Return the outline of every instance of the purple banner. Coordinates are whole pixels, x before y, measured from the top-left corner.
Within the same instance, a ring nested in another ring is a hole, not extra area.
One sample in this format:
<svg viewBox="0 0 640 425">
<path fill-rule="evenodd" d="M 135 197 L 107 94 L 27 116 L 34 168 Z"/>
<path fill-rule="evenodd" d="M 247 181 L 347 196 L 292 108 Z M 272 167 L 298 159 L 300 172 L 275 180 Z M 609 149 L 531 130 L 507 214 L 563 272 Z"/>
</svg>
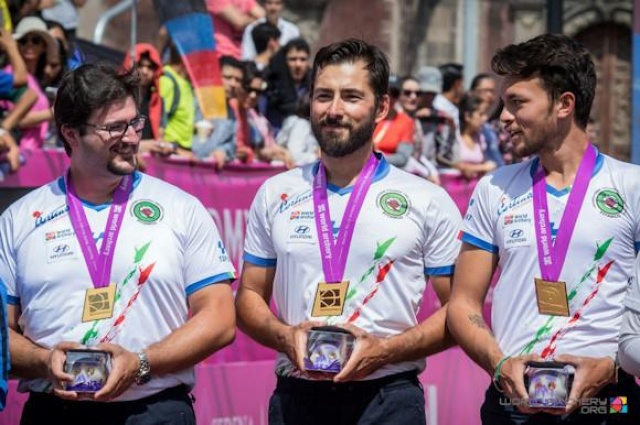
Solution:
<svg viewBox="0 0 640 425">
<path fill-rule="evenodd" d="M 273 364 L 276 353 L 255 343 L 238 330 L 234 343 L 208 359 L 197 367 L 197 383 L 194 393 L 197 400 L 195 406 L 198 423 L 210 425 L 255 425 L 267 423 L 268 401 L 275 384 Z M 172 159 L 164 160 L 149 156 L 145 160 L 147 173 L 169 182 L 198 197 L 212 215 L 235 265 L 240 269 L 246 220 L 251 203 L 259 187 L 266 178 L 283 170 L 265 165 L 231 165 L 221 172 L 216 171 L 212 165 Z M 427 420 L 430 425 L 463 423 L 472 425 L 480 423 L 479 410 L 490 380 L 486 373 L 477 366 L 457 347 L 427 359 L 427 369 L 420 377 L 424 385 Z M 25 152 L 27 161 L 19 173 L 0 179 L 0 199 L 4 190 L 28 187 L 34 188 L 47 183 L 62 175 L 68 165 L 68 160 L 63 151 Z M 470 181 L 458 176 L 445 176 L 441 181 L 464 215 L 475 181 Z M 0 425 L 12 425 L 18 423 L 21 410 L 26 396 L 16 392 L 16 382 L 12 380 L 6 410 L 0 416 Z M 430 285 L 424 296 L 419 315 L 421 321 L 441 305 Z M 490 304 L 485 304 L 485 320 L 489 320 Z M 492 289 L 486 299 L 491 300 Z"/>
</svg>

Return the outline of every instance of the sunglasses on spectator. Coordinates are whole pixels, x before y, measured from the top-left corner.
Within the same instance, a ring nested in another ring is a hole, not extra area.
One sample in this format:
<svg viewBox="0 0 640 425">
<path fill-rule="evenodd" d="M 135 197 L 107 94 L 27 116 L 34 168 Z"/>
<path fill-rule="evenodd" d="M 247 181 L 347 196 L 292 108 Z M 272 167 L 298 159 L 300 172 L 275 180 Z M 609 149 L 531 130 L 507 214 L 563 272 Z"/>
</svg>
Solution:
<svg viewBox="0 0 640 425">
<path fill-rule="evenodd" d="M 411 95 L 420 96 L 422 93 L 422 91 L 416 90 L 406 90 L 406 89 L 402 91 L 402 94 L 407 97 L 411 97 Z"/>
<path fill-rule="evenodd" d="M 112 138 L 120 138 L 124 136 L 130 127 L 139 135 L 141 134 L 144 128 L 146 121 L 146 116 L 141 116 L 136 118 L 129 122 L 119 122 L 108 124 L 103 126 L 86 123 L 85 126 L 92 127 L 100 131 L 107 131 Z"/>
<path fill-rule="evenodd" d="M 254 93 L 258 96 L 262 95 L 265 91 L 265 89 L 259 88 L 247 87 L 245 89 L 248 95 L 249 94 Z"/>
<path fill-rule="evenodd" d="M 18 40 L 19 44 L 24 45 L 28 43 L 37 46 L 44 44 L 44 41 L 42 37 L 38 36 L 37 36 L 28 35 Z"/>
</svg>

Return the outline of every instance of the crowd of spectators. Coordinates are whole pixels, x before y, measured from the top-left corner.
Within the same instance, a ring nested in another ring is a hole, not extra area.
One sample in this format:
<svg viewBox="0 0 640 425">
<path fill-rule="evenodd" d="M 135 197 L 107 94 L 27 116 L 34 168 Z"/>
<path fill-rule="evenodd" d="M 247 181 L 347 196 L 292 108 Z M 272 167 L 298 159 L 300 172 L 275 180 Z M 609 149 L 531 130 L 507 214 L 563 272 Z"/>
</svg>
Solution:
<svg viewBox="0 0 640 425">
<path fill-rule="evenodd" d="M 207 7 L 215 26 L 215 39 L 228 113 L 226 117 L 206 119 L 200 109 L 187 68 L 176 47 L 163 29 L 157 40 L 136 45 L 133 60 L 128 54 L 122 66 L 140 74 L 141 90 L 140 114 L 148 117 L 139 151 L 167 157 L 175 154 L 191 161 L 208 162 L 219 170 L 231 163 L 249 164 L 259 162 L 291 168 L 318 160 L 320 152 L 309 122 L 311 49 L 295 24 L 283 18 L 284 0 L 207 0 Z M 475 76 L 468 91 L 464 88 L 464 70 L 460 64 L 448 63 L 438 67 L 424 66 L 414 75 L 391 75 L 388 94 L 392 100 L 392 112 L 375 128 L 374 139 L 376 149 L 384 153 L 390 163 L 439 184 L 442 171 L 474 179 L 500 166 L 516 161 L 509 148 L 508 139 L 499 128 L 500 105 L 493 76 L 485 73 Z M 19 169 L 25 151 L 60 145 L 52 120 L 51 104 L 61 75 L 74 66 L 77 8 L 85 5 L 83 0 L 7 1 L 10 17 L 0 31 L 0 43 L 5 63 L 0 75 L 0 107 L 3 113 L 0 128 L 0 161 L 9 172 Z"/>
</svg>

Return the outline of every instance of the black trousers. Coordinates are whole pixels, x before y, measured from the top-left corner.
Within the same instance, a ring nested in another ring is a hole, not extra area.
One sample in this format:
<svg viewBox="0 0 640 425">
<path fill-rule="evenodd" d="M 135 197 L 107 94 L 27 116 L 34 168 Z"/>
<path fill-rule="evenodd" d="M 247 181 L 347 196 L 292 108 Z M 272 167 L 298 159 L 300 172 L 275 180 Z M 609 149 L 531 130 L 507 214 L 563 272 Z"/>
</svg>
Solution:
<svg viewBox="0 0 640 425">
<path fill-rule="evenodd" d="M 195 425 L 196 421 L 191 399 L 186 386 L 178 386 L 139 400 L 106 403 L 87 401 L 65 401 L 51 394 L 37 393 L 31 393 L 23 409 L 20 425 L 36 425 L 49 424 L 74 425 Z"/>
<path fill-rule="evenodd" d="M 508 398 L 498 391 L 491 384 L 486 392 L 485 401 L 481 409 L 481 416 L 483 425 L 585 425 L 640 424 L 640 387 L 636 384 L 635 378 L 620 370 L 618 384 L 610 384 L 605 387 L 595 396 L 589 399 L 568 416 L 559 416 L 543 413 L 528 415 L 520 413 L 517 408 L 509 404 Z M 619 412 L 611 402 L 616 400 L 621 401 L 618 397 L 626 397 L 626 408 Z"/>
<path fill-rule="evenodd" d="M 270 400 L 269 409 L 269 425 L 367 425 L 426 425 L 424 392 L 415 372 L 407 372 L 369 381 L 360 381 L 337 384 L 327 381 L 309 381 L 301 379 L 278 377 L 277 387 Z"/>
</svg>

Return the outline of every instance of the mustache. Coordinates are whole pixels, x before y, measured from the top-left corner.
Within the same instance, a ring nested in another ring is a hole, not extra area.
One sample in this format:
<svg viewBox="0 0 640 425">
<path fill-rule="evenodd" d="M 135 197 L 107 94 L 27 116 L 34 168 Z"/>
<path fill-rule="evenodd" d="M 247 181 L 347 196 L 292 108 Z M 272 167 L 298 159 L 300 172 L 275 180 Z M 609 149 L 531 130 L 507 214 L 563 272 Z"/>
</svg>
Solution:
<svg viewBox="0 0 640 425">
<path fill-rule="evenodd" d="M 332 118 L 325 118 L 319 122 L 320 126 L 330 126 L 334 127 L 351 128 L 350 124 L 346 122 L 342 122 L 340 119 Z"/>
</svg>

